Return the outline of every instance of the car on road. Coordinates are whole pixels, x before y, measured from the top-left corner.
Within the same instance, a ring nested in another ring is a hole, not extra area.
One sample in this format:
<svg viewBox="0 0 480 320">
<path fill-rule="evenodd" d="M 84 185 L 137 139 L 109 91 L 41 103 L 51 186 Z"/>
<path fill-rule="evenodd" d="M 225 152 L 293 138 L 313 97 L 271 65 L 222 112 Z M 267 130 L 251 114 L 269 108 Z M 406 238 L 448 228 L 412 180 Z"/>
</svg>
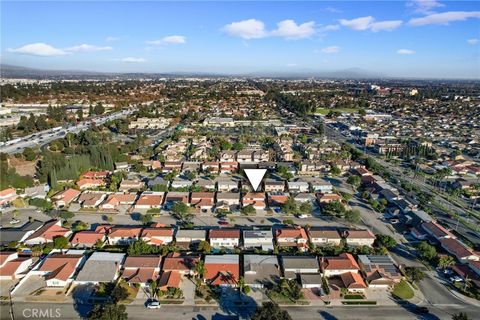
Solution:
<svg viewBox="0 0 480 320">
<path fill-rule="evenodd" d="M 161 305 L 158 300 L 152 299 L 151 300 L 147 300 L 146 304 L 146 308 L 149 309 L 160 309 L 161 307 Z"/>
<path fill-rule="evenodd" d="M 305 214 L 300 214 L 296 216 L 299 218 L 302 219 L 307 219 L 309 216 Z"/>
<path fill-rule="evenodd" d="M 425 314 L 429 313 L 429 309 L 427 307 L 423 306 L 417 306 L 414 308 L 414 312 L 418 314 Z"/>
<path fill-rule="evenodd" d="M 229 222 L 224 220 L 220 220 L 219 219 L 218 224 L 223 225 L 228 225 L 229 223 Z"/>
</svg>

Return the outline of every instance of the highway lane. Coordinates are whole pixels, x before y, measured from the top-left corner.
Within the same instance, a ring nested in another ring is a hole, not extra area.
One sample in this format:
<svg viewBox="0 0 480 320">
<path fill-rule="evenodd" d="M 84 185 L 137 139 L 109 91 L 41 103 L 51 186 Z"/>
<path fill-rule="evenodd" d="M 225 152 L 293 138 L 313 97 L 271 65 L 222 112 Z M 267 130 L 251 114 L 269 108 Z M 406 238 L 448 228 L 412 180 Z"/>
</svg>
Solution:
<svg viewBox="0 0 480 320">
<path fill-rule="evenodd" d="M 32 134 L 21 138 L 22 140 L 11 145 L 5 145 L 0 148 L 0 153 L 14 154 L 23 152 L 24 148 L 32 148 L 44 146 L 57 139 L 62 138 L 68 133 L 78 133 L 91 127 L 93 123 L 98 124 L 102 124 L 108 121 L 123 118 L 132 113 L 135 109 L 130 109 L 119 112 L 106 115 L 82 122 L 76 125 L 72 125 L 56 130 L 50 129 Z"/>
</svg>

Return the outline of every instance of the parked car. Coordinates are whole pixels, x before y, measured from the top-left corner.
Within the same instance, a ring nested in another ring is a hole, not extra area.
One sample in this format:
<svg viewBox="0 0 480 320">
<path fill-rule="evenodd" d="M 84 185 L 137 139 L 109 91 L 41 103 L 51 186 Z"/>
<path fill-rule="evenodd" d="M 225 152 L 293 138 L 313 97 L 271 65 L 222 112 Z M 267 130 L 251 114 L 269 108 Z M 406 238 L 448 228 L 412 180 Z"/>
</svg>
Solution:
<svg viewBox="0 0 480 320">
<path fill-rule="evenodd" d="M 146 308 L 149 309 L 160 309 L 161 307 L 161 305 L 158 300 L 157 300 L 151 299 L 153 300 L 148 300 L 146 304 Z"/>
<path fill-rule="evenodd" d="M 221 220 L 217 222 L 221 225 L 228 225 L 229 224 L 228 221 Z"/>
</svg>

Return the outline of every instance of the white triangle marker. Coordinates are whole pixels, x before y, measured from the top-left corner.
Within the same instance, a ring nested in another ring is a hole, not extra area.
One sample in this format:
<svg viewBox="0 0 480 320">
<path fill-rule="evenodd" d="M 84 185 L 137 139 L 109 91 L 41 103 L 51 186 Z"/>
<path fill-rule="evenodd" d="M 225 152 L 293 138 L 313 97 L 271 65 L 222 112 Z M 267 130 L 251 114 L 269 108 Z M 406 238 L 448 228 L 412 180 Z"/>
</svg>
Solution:
<svg viewBox="0 0 480 320">
<path fill-rule="evenodd" d="M 254 190 L 256 192 L 258 188 L 267 170 L 268 169 L 244 169 L 246 175 L 250 183 Z"/>
</svg>

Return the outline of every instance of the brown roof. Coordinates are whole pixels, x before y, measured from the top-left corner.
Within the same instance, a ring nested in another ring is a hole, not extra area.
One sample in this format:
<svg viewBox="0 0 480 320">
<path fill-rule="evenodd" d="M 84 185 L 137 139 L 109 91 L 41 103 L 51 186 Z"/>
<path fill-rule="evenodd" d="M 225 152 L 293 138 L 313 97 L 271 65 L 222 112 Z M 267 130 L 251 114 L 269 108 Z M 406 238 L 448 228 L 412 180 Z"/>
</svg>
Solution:
<svg viewBox="0 0 480 320">
<path fill-rule="evenodd" d="M 240 238 L 240 230 L 238 229 L 211 229 L 209 232 L 209 237 L 210 239 L 215 238 Z"/>
<path fill-rule="evenodd" d="M 162 257 L 160 256 L 128 256 L 125 261 L 124 266 L 124 268 L 159 268 L 160 266 L 161 261 Z"/>
<path fill-rule="evenodd" d="M 358 263 L 355 260 L 353 256 L 349 253 L 343 253 L 338 256 L 329 257 L 325 257 L 321 259 L 321 266 L 323 270 L 360 270 Z"/>
</svg>

